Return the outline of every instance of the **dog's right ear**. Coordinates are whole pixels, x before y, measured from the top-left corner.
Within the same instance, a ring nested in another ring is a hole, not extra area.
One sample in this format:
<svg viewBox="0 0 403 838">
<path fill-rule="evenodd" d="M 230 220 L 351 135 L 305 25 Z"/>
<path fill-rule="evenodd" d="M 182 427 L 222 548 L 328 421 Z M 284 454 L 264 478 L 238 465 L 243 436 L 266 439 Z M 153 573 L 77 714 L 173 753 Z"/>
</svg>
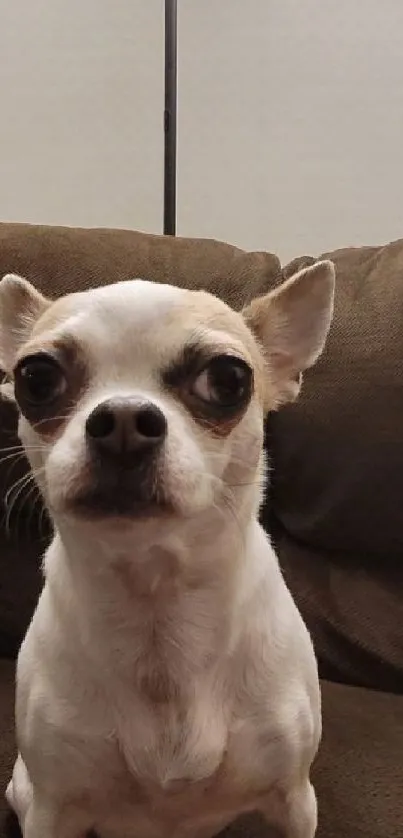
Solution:
<svg viewBox="0 0 403 838">
<path fill-rule="evenodd" d="M 335 282 L 335 270 L 331 261 L 321 261 L 298 272 L 275 290 L 254 301 L 242 312 L 246 322 L 259 341 L 267 360 L 278 405 L 294 400 L 299 392 L 302 374 L 314 364 L 323 350 L 332 319 Z"/>
<path fill-rule="evenodd" d="M 13 370 L 19 349 L 30 337 L 34 325 L 51 303 L 26 280 L 14 274 L 7 274 L 0 282 L 0 368 L 9 375 Z"/>
</svg>

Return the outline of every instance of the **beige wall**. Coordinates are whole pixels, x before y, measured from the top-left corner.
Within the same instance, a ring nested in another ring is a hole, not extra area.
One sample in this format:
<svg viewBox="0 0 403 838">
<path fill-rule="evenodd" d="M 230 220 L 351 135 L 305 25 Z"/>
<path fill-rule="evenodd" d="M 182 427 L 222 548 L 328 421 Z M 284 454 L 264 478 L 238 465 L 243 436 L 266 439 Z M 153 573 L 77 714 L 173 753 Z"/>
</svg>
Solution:
<svg viewBox="0 0 403 838">
<path fill-rule="evenodd" d="M 152 230 L 162 230 L 163 133 L 163 0 L 0 0 L 1 51 L 0 56 L 0 219 L 9 220 L 86 225 L 124 226 Z"/>
<path fill-rule="evenodd" d="M 403 149 L 403 0 L 194 0 L 179 0 L 179 120 L 178 233 L 220 237 L 250 248 L 272 248 L 285 259 L 301 252 L 315 252 L 341 245 L 383 241 L 402 235 Z M 125 226 L 160 232 L 162 225 L 163 0 L 0 0 L 1 41 L 0 62 L 0 219 L 71 224 Z"/>
<path fill-rule="evenodd" d="M 181 233 L 223 237 L 250 248 L 273 248 L 285 259 L 301 252 L 316 252 L 343 245 L 381 242 L 403 235 L 403 0 L 219 0 L 180 0 L 180 60 L 179 229 Z"/>
</svg>

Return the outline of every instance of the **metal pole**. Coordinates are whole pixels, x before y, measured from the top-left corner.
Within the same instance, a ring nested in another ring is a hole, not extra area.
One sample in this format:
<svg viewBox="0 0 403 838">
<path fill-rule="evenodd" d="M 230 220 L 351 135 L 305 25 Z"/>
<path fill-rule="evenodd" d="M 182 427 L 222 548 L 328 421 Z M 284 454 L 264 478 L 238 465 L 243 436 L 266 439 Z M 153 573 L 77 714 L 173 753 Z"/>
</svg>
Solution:
<svg viewBox="0 0 403 838">
<path fill-rule="evenodd" d="M 177 121 L 177 0 L 165 0 L 165 98 L 164 121 L 164 234 L 174 236 L 176 232 L 176 143 Z"/>
</svg>

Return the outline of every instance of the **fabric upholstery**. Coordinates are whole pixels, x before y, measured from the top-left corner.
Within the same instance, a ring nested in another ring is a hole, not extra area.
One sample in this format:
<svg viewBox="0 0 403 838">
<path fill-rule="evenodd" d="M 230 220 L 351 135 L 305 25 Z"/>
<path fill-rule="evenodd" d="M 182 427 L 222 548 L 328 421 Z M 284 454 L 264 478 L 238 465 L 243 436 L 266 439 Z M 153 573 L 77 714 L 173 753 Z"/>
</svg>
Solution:
<svg viewBox="0 0 403 838">
<path fill-rule="evenodd" d="M 381 248 L 346 249 L 329 254 L 338 269 L 335 314 L 326 350 L 316 366 L 306 375 L 299 400 L 270 417 L 270 442 L 273 466 L 271 494 L 263 516 L 275 532 L 280 558 L 288 581 L 316 641 L 323 674 L 346 682 L 403 693 L 403 519 L 400 507 L 403 496 L 403 438 L 401 429 L 403 412 L 403 240 Z M 303 257 L 284 269 L 285 277 L 314 259 Z"/>
<path fill-rule="evenodd" d="M 9 661 L 0 660 L 0 838 L 4 838 L 6 834 L 6 819 L 8 810 L 4 796 L 6 788 L 10 778 L 13 763 L 15 756 L 14 713 L 14 674 L 15 666 L 13 662 Z"/>
<path fill-rule="evenodd" d="M 232 245 L 217 241 L 153 235 L 125 230 L 68 228 L 4 223 L 0 225 L 0 277 L 9 272 L 21 273 L 40 290 L 51 297 L 110 283 L 137 277 L 217 294 L 234 308 L 241 308 L 245 302 L 266 291 L 275 276 L 280 274 L 280 263 L 276 256 L 267 252 L 248 253 Z"/>
</svg>

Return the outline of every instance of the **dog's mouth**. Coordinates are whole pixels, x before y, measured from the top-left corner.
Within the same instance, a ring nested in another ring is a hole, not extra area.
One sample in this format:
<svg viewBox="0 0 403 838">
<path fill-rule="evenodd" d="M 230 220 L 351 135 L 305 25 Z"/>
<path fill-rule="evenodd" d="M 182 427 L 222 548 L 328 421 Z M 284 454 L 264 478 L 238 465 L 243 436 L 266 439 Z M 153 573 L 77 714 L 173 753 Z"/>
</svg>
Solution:
<svg viewBox="0 0 403 838">
<path fill-rule="evenodd" d="M 145 499 L 128 495 L 114 494 L 93 489 L 75 496 L 69 503 L 69 509 L 78 516 L 93 519 L 123 518 L 132 520 L 158 517 L 172 513 L 173 509 L 167 502 L 156 498 Z"/>
<path fill-rule="evenodd" d="M 122 468 L 118 470 L 99 469 L 89 468 L 79 487 L 67 498 L 66 505 L 69 511 L 78 516 L 90 519 L 98 519 L 123 518 L 131 520 L 141 518 L 159 517 L 173 512 L 173 507 L 164 490 L 162 480 L 156 469 L 148 469 L 143 471 L 139 469 Z"/>
</svg>

